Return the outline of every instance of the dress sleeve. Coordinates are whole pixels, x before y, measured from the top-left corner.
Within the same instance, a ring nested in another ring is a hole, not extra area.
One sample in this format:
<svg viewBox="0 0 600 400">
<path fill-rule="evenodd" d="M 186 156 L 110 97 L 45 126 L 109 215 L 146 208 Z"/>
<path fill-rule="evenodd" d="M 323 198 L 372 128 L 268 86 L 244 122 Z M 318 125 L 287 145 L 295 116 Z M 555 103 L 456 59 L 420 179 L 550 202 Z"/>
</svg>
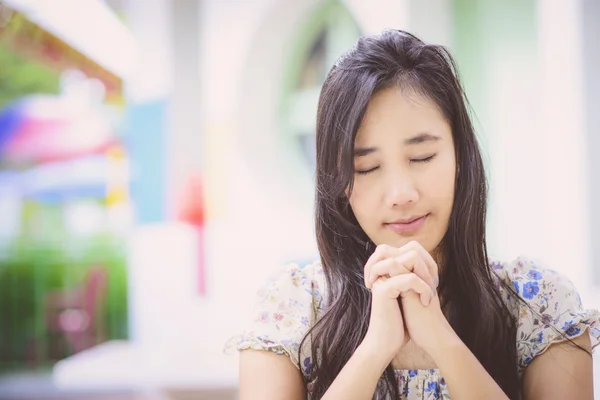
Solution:
<svg viewBox="0 0 600 400">
<path fill-rule="evenodd" d="M 303 372 L 308 373 L 311 367 L 310 354 L 310 343 L 306 343 L 302 349 L 303 358 L 299 353 L 300 344 L 315 322 L 322 303 L 321 291 L 322 279 L 322 271 L 317 264 L 312 264 L 302 268 L 295 264 L 289 264 L 267 279 L 257 293 L 251 322 L 242 334 L 231 339 L 226 345 L 226 351 L 234 348 L 241 351 L 248 349 L 270 351 L 281 355 L 286 354 L 297 367 L 301 357 Z"/>
<path fill-rule="evenodd" d="M 517 344 L 519 372 L 523 371 L 533 358 L 545 352 L 551 344 L 574 338 L 586 333 L 590 335 L 593 348 L 600 343 L 600 313 L 596 310 L 585 309 L 576 288 L 567 277 L 555 271 L 543 268 L 528 259 L 519 258 L 509 266 L 507 273 L 515 289 L 524 301 L 518 303 Z"/>
</svg>

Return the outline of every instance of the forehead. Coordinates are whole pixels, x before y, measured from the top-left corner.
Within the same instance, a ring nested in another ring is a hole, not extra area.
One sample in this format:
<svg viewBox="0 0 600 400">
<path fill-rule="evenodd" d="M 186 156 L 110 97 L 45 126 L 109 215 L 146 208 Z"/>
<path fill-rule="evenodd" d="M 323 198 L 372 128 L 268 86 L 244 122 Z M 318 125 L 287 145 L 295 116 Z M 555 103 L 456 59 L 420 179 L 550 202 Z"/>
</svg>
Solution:
<svg viewBox="0 0 600 400">
<path fill-rule="evenodd" d="M 364 117 L 357 134 L 356 143 L 381 140 L 388 138 L 407 138 L 423 132 L 429 132 L 443 138 L 451 136 L 451 131 L 448 123 L 436 103 L 424 96 L 414 92 L 403 92 L 399 88 L 393 87 L 378 92 L 370 100 Z"/>
</svg>

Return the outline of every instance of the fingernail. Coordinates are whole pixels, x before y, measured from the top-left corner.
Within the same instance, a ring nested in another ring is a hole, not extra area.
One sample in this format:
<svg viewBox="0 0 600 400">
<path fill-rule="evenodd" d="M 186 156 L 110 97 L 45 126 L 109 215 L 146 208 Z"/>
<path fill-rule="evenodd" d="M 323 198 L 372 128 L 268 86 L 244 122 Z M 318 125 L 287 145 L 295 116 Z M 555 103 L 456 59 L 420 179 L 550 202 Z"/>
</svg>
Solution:
<svg viewBox="0 0 600 400">
<path fill-rule="evenodd" d="M 434 284 L 436 288 L 439 286 L 439 276 L 436 276 L 434 280 Z"/>
</svg>

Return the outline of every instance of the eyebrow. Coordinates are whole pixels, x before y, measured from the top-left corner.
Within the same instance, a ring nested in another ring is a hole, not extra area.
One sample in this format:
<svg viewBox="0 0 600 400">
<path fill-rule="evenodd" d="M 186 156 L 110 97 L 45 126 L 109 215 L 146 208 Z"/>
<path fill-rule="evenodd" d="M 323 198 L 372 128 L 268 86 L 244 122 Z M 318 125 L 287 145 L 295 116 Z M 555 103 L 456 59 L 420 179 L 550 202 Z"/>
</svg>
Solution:
<svg viewBox="0 0 600 400">
<path fill-rule="evenodd" d="M 412 145 L 419 144 L 430 141 L 436 141 L 440 140 L 440 137 L 434 135 L 429 133 L 420 133 L 420 134 L 411 138 L 407 139 L 403 142 L 407 145 Z"/>
<path fill-rule="evenodd" d="M 406 139 L 404 142 L 405 145 L 414 145 L 421 144 L 427 142 L 440 140 L 440 137 L 424 132 L 426 133 L 421 133 L 413 137 Z M 360 148 L 355 148 L 354 153 L 354 157 L 360 157 L 368 155 L 378 150 L 376 147 L 358 147 Z"/>
</svg>

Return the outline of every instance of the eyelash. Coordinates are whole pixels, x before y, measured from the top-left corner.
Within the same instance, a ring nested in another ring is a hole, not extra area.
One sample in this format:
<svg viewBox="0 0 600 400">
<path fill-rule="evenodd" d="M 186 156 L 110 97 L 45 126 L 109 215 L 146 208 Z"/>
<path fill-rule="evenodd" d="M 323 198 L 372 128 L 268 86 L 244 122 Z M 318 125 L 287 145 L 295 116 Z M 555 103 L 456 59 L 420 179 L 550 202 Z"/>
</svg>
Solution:
<svg viewBox="0 0 600 400">
<path fill-rule="evenodd" d="M 411 160 L 411 162 L 424 163 L 430 162 L 431 161 L 435 158 L 436 154 L 434 154 L 430 156 L 422 159 L 415 159 Z"/>
<path fill-rule="evenodd" d="M 434 154 L 430 156 L 422 159 L 412 159 L 409 161 L 416 163 L 426 163 L 431 161 L 435 158 L 436 154 Z M 366 175 L 379 169 L 379 167 L 375 167 L 368 170 L 362 171 L 356 171 L 357 174 L 362 175 Z"/>
</svg>

